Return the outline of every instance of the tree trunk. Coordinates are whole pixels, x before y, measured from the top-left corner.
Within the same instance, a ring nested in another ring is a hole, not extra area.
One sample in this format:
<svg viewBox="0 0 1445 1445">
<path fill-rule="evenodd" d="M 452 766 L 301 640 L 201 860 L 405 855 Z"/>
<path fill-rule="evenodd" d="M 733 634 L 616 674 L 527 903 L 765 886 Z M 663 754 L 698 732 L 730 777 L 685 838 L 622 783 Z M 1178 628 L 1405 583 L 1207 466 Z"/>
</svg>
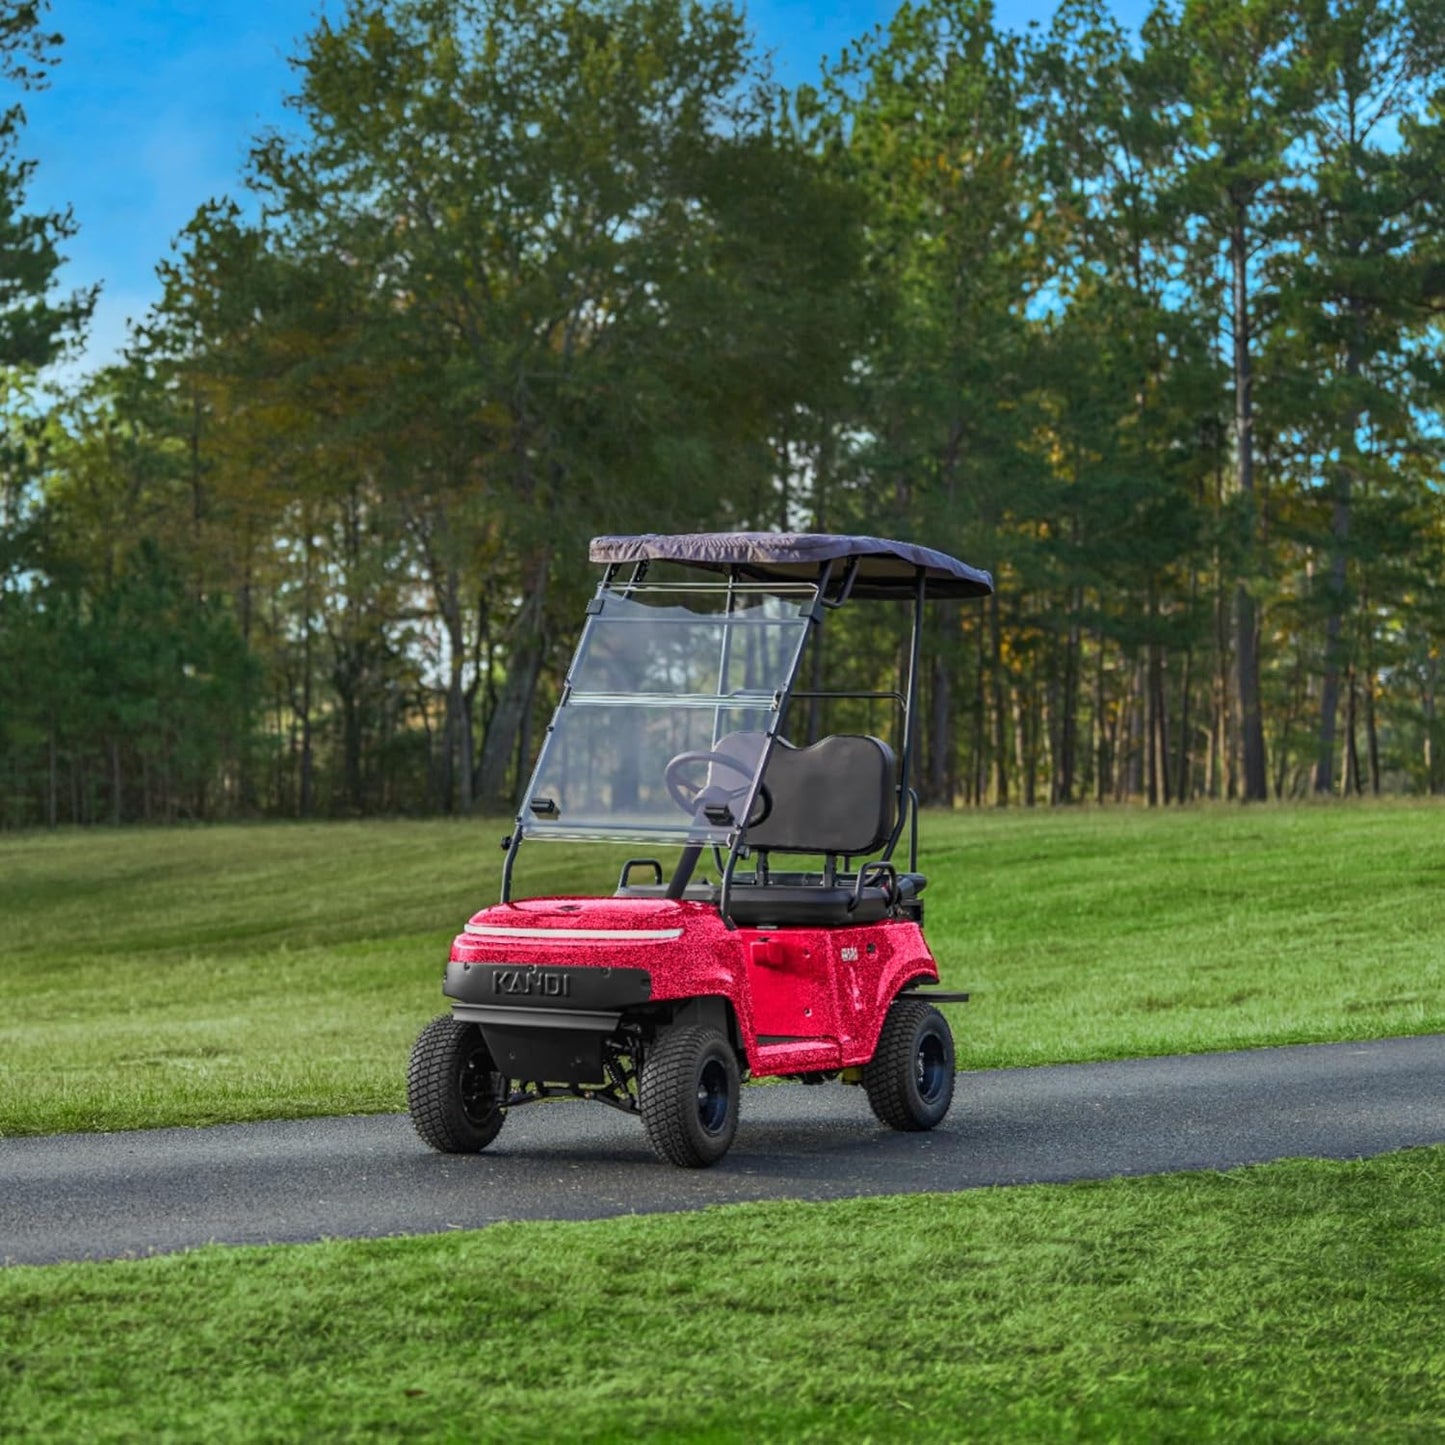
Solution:
<svg viewBox="0 0 1445 1445">
<path fill-rule="evenodd" d="M 1181 804 L 1190 801 L 1193 796 L 1191 718 L 1191 697 L 1193 648 L 1186 648 L 1183 655 L 1179 693 L 1179 737 L 1175 791 L 1175 800 Z"/>
<path fill-rule="evenodd" d="M 342 713 L 343 788 L 348 810 L 359 816 L 365 813 L 364 739 L 365 697 L 371 670 L 371 628 L 377 624 L 368 614 L 361 598 L 363 508 L 359 488 L 354 484 L 348 491 L 341 513 L 347 580 L 345 628 L 329 629 L 334 657 L 332 676 Z"/>
<path fill-rule="evenodd" d="M 1331 564 L 1329 583 L 1331 598 L 1330 611 L 1326 621 L 1325 670 L 1322 677 L 1320 717 L 1316 766 L 1314 772 L 1313 789 L 1318 794 L 1331 794 L 1334 788 L 1333 769 L 1342 657 L 1343 603 L 1346 563 L 1343 545 L 1348 526 L 1348 500 L 1336 496 L 1334 533 L 1336 548 Z"/>
<path fill-rule="evenodd" d="M 1058 803 L 1058 786 L 1061 769 L 1062 741 L 1060 731 L 1062 706 L 1060 696 L 1059 650 L 1057 642 L 1047 650 L 1045 676 L 1039 688 L 1039 752 L 1048 774 L 1048 800 L 1051 805 Z"/>
<path fill-rule="evenodd" d="M 1357 433 L 1362 413 L 1357 405 L 1347 413 L 1342 451 L 1344 460 L 1336 467 L 1331 529 L 1332 551 L 1328 583 L 1329 610 L 1326 623 L 1325 669 L 1322 681 L 1320 724 L 1314 787 L 1316 793 L 1327 794 L 1333 792 L 1333 763 L 1343 645 L 1348 550 L 1351 516 L 1354 464 L 1358 452 Z M 1345 373 L 1352 387 L 1362 368 L 1363 344 L 1359 321 L 1356 316 L 1346 358 Z"/>
<path fill-rule="evenodd" d="M 1229 742 L 1228 731 L 1231 703 L 1229 692 L 1228 605 L 1221 572 L 1216 560 L 1216 577 L 1210 699 L 1210 728 L 1205 787 L 1206 796 L 1215 800 L 1230 794 L 1230 782 L 1228 776 Z"/>
<path fill-rule="evenodd" d="M 1019 773 L 1024 806 L 1032 808 L 1036 801 L 1036 750 L 1034 744 L 1035 728 L 1033 690 L 1021 676 L 1016 686 L 1011 689 L 1013 729 L 1016 768 Z"/>
<path fill-rule="evenodd" d="M 1274 769 L 1274 792 L 1277 801 L 1285 796 L 1287 781 L 1297 769 L 1292 769 L 1288 741 L 1292 735 L 1297 721 L 1307 710 L 1308 679 L 1302 652 L 1297 652 L 1283 714 L 1279 721 L 1279 743 Z"/>
<path fill-rule="evenodd" d="M 994 770 L 994 804 L 1000 807 L 1007 806 L 1009 799 L 1007 752 L 1007 713 L 1002 658 L 1002 648 L 998 593 L 994 592 L 989 599 L 989 615 L 991 650 L 993 725 L 992 747 Z"/>
<path fill-rule="evenodd" d="M 250 746 L 252 713 L 252 675 L 249 666 L 242 669 L 237 768 L 237 787 L 239 808 L 243 815 L 252 815 L 257 811 L 258 799 Z M 245 531 L 243 575 L 238 597 L 239 624 L 243 654 L 248 659 L 252 657 L 253 602 L 253 524 L 248 516 Z"/>
<path fill-rule="evenodd" d="M 307 537 L 304 555 L 303 616 L 303 667 L 301 713 L 299 813 L 302 818 L 311 818 L 314 808 L 314 765 L 312 727 L 313 641 L 311 594 L 312 580 L 312 528 L 309 518 L 306 523 Z"/>
<path fill-rule="evenodd" d="M 1145 648 L 1146 724 L 1146 748 L 1145 759 L 1147 803 L 1152 808 L 1170 801 L 1168 773 L 1168 734 L 1164 696 L 1162 648 L 1152 635 L 1157 632 L 1159 609 L 1155 582 L 1151 577 L 1147 595 L 1147 616 L 1151 638 Z"/>
<path fill-rule="evenodd" d="M 545 601 L 550 569 L 550 553 L 544 550 L 532 554 L 524 564 L 522 580 L 523 601 L 510 630 L 507 670 L 483 741 L 477 776 L 476 799 L 489 811 L 508 813 L 514 808 L 516 788 L 508 787 L 508 777 L 543 658 Z"/>
<path fill-rule="evenodd" d="M 1376 714 L 1376 688 L 1373 667 L 1367 667 L 1364 681 L 1367 752 L 1372 795 L 1379 796 L 1381 792 L 1381 773 L 1379 741 Z"/>
<path fill-rule="evenodd" d="M 54 829 L 58 826 L 58 794 L 59 788 L 57 743 L 55 727 L 52 723 L 47 735 L 48 757 L 47 820 L 49 828 Z"/>
<path fill-rule="evenodd" d="M 824 689 L 826 677 L 826 662 L 825 649 L 827 633 L 825 628 L 812 628 L 809 684 L 808 689 L 813 695 L 807 699 L 806 741 L 810 745 L 822 738 L 822 698 L 817 695 Z"/>
<path fill-rule="evenodd" d="M 1064 668 L 1061 686 L 1057 780 L 1054 792 L 1055 802 L 1067 804 L 1074 800 L 1076 783 L 1081 634 L 1076 620 L 1082 607 L 1081 590 L 1075 587 L 1070 598 L 1070 623 L 1065 646 Z"/>
<path fill-rule="evenodd" d="M 969 801 L 976 806 L 984 806 L 987 785 L 987 738 L 986 734 L 987 692 L 986 666 L 987 656 L 985 631 L 981 622 L 976 626 L 977 638 L 977 660 L 973 701 L 973 752 L 970 769 Z"/>
<path fill-rule="evenodd" d="M 1147 666 L 1142 658 L 1135 663 L 1126 704 L 1122 766 L 1119 770 L 1119 777 L 1124 790 L 1117 800 L 1140 797 L 1145 793 L 1145 745 L 1147 698 Z"/>
<path fill-rule="evenodd" d="M 123 796 L 122 773 L 119 742 L 113 736 L 110 741 L 110 753 L 112 780 L 112 825 L 118 827 L 122 824 L 122 802 Z"/>
<path fill-rule="evenodd" d="M 1192 722 L 1193 646 L 1187 644 L 1183 653 L 1178 708 L 1180 721 L 1175 788 L 1175 799 L 1181 804 L 1191 801 L 1193 796 L 1193 739 L 1191 731 Z M 1191 567 L 1189 602 L 1189 610 L 1191 618 L 1195 615 L 1198 601 L 1199 577 L 1197 570 Z"/>
<path fill-rule="evenodd" d="M 1106 707 L 1106 644 L 1102 633 L 1098 639 L 1098 655 L 1096 672 L 1093 727 L 1095 734 L 1096 758 L 1096 801 L 1101 804 L 1106 801 L 1112 789 L 1111 758 Z"/>
<path fill-rule="evenodd" d="M 535 708 L 535 697 L 541 669 L 541 654 L 539 649 L 538 664 L 532 671 L 530 688 L 525 697 L 518 732 L 517 748 L 513 775 L 515 779 L 514 794 L 519 794 L 533 757 L 532 732 Z"/>
<path fill-rule="evenodd" d="M 1358 796 L 1362 793 L 1359 756 L 1357 742 L 1358 688 L 1355 669 L 1352 663 L 1348 669 L 1347 682 L 1346 773 L 1346 791 Z"/>
<path fill-rule="evenodd" d="M 1172 800 L 1169 741 L 1170 736 L 1168 702 L 1165 681 L 1167 666 L 1167 656 L 1162 645 L 1156 644 L 1153 649 L 1152 664 L 1153 668 L 1152 683 L 1154 694 L 1153 708 L 1156 732 L 1156 762 L 1158 777 L 1156 789 L 1160 802 L 1167 806 Z"/>
<path fill-rule="evenodd" d="M 1438 680 L 1439 662 L 1437 657 L 1430 655 L 1426 658 L 1422 691 L 1422 706 L 1424 726 L 1423 747 L 1423 760 L 1427 794 L 1434 796 L 1438 791 L 1438 766 L 1435 742 L 1436 716 L 1436 689 Z"/>
<path fill-rule="evenodd" d="M 427 764 L 427 785 L 431 801 L 435 804 L 441 797 L 438 781 L 438 769 L 435 731 L 431 722 L 430 691 L 424 684 L 418 686 L 416 707 L 420 717 L 426 747 L 425 752 Z"/>
<path fill-rule="evenodd" d="M 363 749 L 361 711 L 356 681 L 352 669 L 338 669 L 333 681 L 337 691 L 342 713 L 344 788 L 349 811 L 358 816 L 365 813 L 365 792 L 363 780 L 362 757 Z"/>
<path fill-rule="evenodd" d="M 473 770 L 474 748 L 468 688 L 464 685 L 467 651 L 459 577 L 455 566 L 448 566 L 437 592 L 439 607 L 448 640 L 448 683 L 446 693 L 446 715 L 443 731 L 446 752 L 444 770 L 448 788 L 447 807 L 464 815 L 470 812 L 473 804 Z"/>
<path fill-rule="evenodd" d="M 953 744 L 951 671 L 940 646 L 933 656 L 931 671 L 932 694 L 930 763 L 928 782 L 928 801 L 937 805 L 952 806 L 950 789 L 951 761 Z"/>
<path fill-rule="evenodd" d="M 1246 208 L 1240 203 L 1230 235 L 1229 246 L 1233 283 L 1233 363 L 1234 371 L 1237 484 L 1244 503 L 1247 532 L 1245 552 L 1247 570 L 1253 569 L 1259 544 L 1255 502 L 1251 335 L 1249 306 Z M 1257 605 L 1246 584 L 1241 581 L 1236 590 L 1236 649 L 1243 771 L 1243 796 L 1246 801 L 1264 801 L 1267 796 L 1267 777 L 1260 697 Z"/>
</svg>

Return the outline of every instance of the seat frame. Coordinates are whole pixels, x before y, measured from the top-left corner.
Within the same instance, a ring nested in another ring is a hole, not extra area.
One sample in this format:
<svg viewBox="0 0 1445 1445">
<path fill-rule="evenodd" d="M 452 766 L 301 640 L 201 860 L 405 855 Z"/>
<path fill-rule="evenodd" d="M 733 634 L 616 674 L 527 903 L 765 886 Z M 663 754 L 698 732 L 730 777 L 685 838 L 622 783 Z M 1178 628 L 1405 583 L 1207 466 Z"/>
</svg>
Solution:
<svg viewBox="0 0 1445 1445">
<path fill-rule="evenodd" d="M 754 872 L 734 875 L 728 887 L 692 882 L 690 868 L 679 883 L 661 884 L 661 867 L 652 859 L 630 860 L 622 870 L 616 897 L 672 897 L 724 905 L 729 922 L 748 927 L 838 927 L 873 923 L 897 915 L 920 920 L 925 876 L 915 872 L 898 874 L 886 860 L 896 833 L 899 791 L 896 759 L 888 744 L 869 734 L 834 734 L 802 748 L 781 737 L 774 739 L 761 780 L 771 801 L 768 813 L 746 831 L 744 856 L 755 858 Z M 738 732 L 721 737 L 714 750 L 755 769 L 770 740 L 760 732 Z M 822 856 L 822 872 L 774 872 L 769 865 L 773 854 Z M 854 859 L 865 861 L 881 850 L 885 853 L 877 874 L 888 882 L 872 883 L 850 869 Z M 655 867 L 659 882 L 633 885 L 628 879 L 633 866 Z"/>
</svg>

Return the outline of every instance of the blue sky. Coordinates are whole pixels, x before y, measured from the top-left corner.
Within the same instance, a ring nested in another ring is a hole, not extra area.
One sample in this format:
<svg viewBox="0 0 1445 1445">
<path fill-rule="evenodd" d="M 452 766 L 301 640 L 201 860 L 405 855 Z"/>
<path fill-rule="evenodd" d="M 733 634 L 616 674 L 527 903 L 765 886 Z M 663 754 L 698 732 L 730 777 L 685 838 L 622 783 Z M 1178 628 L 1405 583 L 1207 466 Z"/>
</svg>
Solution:
<svg viewBox="0 0 1445 1445">
<path fill-rule="evenodd" d="M 50 90 L 26 98 L 28 125 L 20 152 L 40 163 L 30 194 L 37 207 L 72 206 L 81 230 L 67 248 L 66 285 L 103 284 L 88 348 L 71 373 L 111 360 L 124 340 L 127 317 L 140 317 L 159 292 L 154 270 L 199 204 L 211 197 L 236 193 L 250 140 L 263 128 L 288 122 L 282 102 L 293 81 L 287 61 L 322 12 L 340 13 L 340 0 L 52 0 L 48 25 L 66 38 Z M 778 78 L 793 84 L 816 77 L 821 61 L 893 14 L 892 0 L 848 0 L 830 5 L 797 0 L 755 0 L 746 8 L 762 49 L 772 52 Z M 999 22 L 1015 30 L 1052 14 L 1055 0 L 998 0 Z M 1119 0 L 1114 9 L 1126 23 L 1138 24 L 1145 0 Z"/>
</svg>

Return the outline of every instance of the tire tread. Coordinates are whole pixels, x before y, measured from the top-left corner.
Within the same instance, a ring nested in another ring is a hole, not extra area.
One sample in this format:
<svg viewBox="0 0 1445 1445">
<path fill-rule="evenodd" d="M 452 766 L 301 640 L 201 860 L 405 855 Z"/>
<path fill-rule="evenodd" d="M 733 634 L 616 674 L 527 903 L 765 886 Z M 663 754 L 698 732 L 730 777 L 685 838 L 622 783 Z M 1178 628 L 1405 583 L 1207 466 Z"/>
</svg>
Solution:
<svg viewBox="0 0 1445 1445">
<path fill-rule="evenodd" d="M 468 1035 L 477 1025 L 459 1022 L 450 1013 L 433 1018 L 419 1034 L 408 1061 L 407 1096 L 410 1117 L 416 1133 L 430 1148 L 443 1153 L 475 1153 L 486 1147 L 496 1137 L 505 1121 L 505 1110 L 498 1107 L 482 1125 L 467 1117 L 462 1105 L 458 1080 L 461 1051 L 468 1046 Z"/>
<path fill-rule="evenodd" d="M 696 1071 L 700 1052 L 715 1040 L 732 1054 L 726 1039 L 714 1029 L 691 1025 L 669 1029 L 650 1047 L 644 1060 L 639 1092 L 642 1121 L 649 1144 L 658 1158 L 684 1168 L 706 1167 L 718 1161 L 730 1146 L 736 1129 L 738 1078 L 735 1061 L 730 1072 L 733 1117 L 732 1127 L 717 1139 L 702 1138 L 695 1116 Z"/>
<path fill-rule="evenodd" d="M 937 1018 L 950 1042 L 949 1053 L 952 1054 L 951 1034 L 946 1021 L 934 1006 L 922 998 L 897 998 L 889 1008 L 874 1055 L 864 1069 L 864 1087 L 872 1111 L 880 1122 L 898 1131 L 919 1132 L 933 1128 L 947 1112 L 947 1104 L 937 1118 L 921 1117 L 912 1084 L 918 1032 L 932 1015 Z M 948 1099 L 951 1105 L 952 1091 L 950 1087 Z"/>
</svg>

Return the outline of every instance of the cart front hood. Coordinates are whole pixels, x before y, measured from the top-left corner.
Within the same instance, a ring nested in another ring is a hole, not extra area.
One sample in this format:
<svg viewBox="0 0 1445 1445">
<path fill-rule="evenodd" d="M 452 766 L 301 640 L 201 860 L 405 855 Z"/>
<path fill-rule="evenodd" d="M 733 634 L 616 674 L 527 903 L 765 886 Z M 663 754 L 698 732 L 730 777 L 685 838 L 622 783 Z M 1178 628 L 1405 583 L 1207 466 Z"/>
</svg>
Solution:
<svg viewBox="0 0 1445 1445">
<path fill-rule="evenodd" d="M 555 897 L 495 905 L 475 914 L 464 927 L 462 938 L 510 943 L 540 941 L 553 946 L 571 941 L 582 944 L 665 943 L 680 939 L 686 930 L 705 925 L 709 917 L 716 921 L 716 910 L 702 904 L 663 899 Z"/>
<path fill-rule="evenodd" d="M 741 964 L 737 932 L 728 930 L 714 906 L 701 902 L 654 899 L 547 898 L 490 907 L 475 915 L 453 942 L 447 978 L 478 968 L 621 971 L 642 969 L 651 980 L 651 998 L 658 999 L 714 994 L 733 997 Z M 458 997 L 449 983 L 447 993 Z"/>
</svg>

